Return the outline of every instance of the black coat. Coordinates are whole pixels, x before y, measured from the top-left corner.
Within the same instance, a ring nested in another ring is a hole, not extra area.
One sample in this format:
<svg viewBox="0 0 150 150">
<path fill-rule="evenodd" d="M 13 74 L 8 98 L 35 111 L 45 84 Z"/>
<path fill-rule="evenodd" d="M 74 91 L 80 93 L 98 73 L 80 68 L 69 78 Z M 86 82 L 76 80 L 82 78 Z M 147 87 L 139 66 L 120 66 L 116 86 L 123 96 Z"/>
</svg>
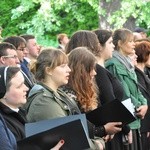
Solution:
<svg viewBox="0 0 150 150">
<path fill-rule="evenodd" d="M 9 129 L 14 135 L 17 141 L 22 139 L 25 138 L 25 123 L 27 122 L 25 116 L 24 112 L 20 111 L 18 113 L 12 110 L 8 107 L 2 103 L 0 101 L 0 112 L 2 115 L 7 125 L 7 126 Z"/>
<path fill-rule="evenodd" d="M 140 70 L 141 69 L 135 68 L 136 76 L 137 74 L 138 84 L 139 88 L 144 97 L 147 99 L 148 106 L 148 110 L 144 118 L 141 122 L 141 131 L 144 132 L 150 132 L 150 79 L 146 76 L 147 75 Z"/>
<path fill-rule="evenodd" d="M 145 69 L 145 73 L 149 78 L 150 80 L 150 67 L 146 67 Z"/>
<path fill-rule="evenodd" d="M 123 100 L 124 91 L 122 86 L 119 80 L 111 74 L 108 70 L 97 64 L 96 67 L 96 71 L 97 75 L 94 77 L 96 77 L 96 81 L 99 91 L 99 98 L 102 105 L 105 103 L 109 102 L 109 101 L 117 99 L 121 101 Z"/>
</svg>

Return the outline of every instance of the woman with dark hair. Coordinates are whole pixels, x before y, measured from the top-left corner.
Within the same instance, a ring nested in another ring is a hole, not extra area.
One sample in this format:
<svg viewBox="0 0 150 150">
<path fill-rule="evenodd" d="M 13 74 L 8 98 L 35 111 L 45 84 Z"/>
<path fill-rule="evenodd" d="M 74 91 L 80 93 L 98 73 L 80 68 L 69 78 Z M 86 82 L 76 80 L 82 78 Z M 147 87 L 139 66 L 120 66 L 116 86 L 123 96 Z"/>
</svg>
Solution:
<svg viewBox="0 0 150 150">
<path fill-rule="evenodd" d="M 150 88 L 150 80 L 146 75 L 144 72 L 144 70 L 147 65 L 150 66 L 150 42 L 144 41 L 140 41 L 142 42 L 136 42 L 135 45 L 135 53 L 137 56 L 137 63 L 135 69 L 135 70 L 137 77 L 139 88 L 145 98 L 147 99 L 148 105 L 150 107 L 150 92 L 149 94 Z M 141 120 L 141 134 L 142 144 L 143 150 L 149 150 L 150 148 L 150 109 L 149 107 L 148 110 L 144 118 L 144 119 Z"/>
<path fill-rule="evenodd" d="M 101 48 L 100 54 L 98 58 L 97 57 L 98 63 L 96 67 L 97 69 L 96 81 L 98 86 L 100 90 L 99 98 L 101 102 L 101 104 L 103 104 L 116 99 L 122 101 L 123 99 L 123 95 L 124 93 L 122 85 L 121 85 L 119 80 L 114 76 L 106 69 L 105 68 L 105 63 L 108 59 L 112 58 L 112 53 L 114 50 L 114 45 L 112 41 L 112 31 L 106 30 L 102 30 L 99 29 L 92 31 L 96 34 L 100 44 Z M 103 84 L 104 82 L 105 80 L 105 84 Z"/>
<path fill-rule="evenodd" d="M 104 68 L 104 61 L 112 57 L 112 51 L 114 50 L 114 46 L 112 42 L 112 32 L 107 30 L 94 30 L 94 32 L 90 31 L 82 30 L 74 33 L 70 40 L 66 49 L 67 53 L 71 51 L 71 48 L 75 48 L 81 46 L 87 47 L 89 51 L 91 51 L 95 56 L 97 60 L 96 63 L 96 72 L 97 74 L 95 75 L 96 79 L 96 81 L 99 91 L 99 96 L 98 100 L 99 102 L 98 104 L 99 106 L 116 99 L 122 100 L 123 96 L 123 89 L 119 81 L 108 71 Z M 106 143 L 106 149 L 114 148 L 114 150 L 121 149 L 122 149 L 122 137 L 119 138 L 119 139 L 115 140 L 113 139 L 110 144 L 108 143 Z M 130 130 L 131 129 L 126 129 L 125 131 L 126 135 Z M 106 136 L 105 139 L 111 139 L 111 137 L 110 136 Z M 108 129 L 105 129 L 107 134 L 108 133 L 109 135 L 109 131 L 107 132 Z M 116 135 L 115 138 L 118 138 Z M 115 144 L 114 140 L 115 141 L 117 142 Z M 97 35 L 95 34 L 96 32 L 97 34 Z M 99 39 L 97 37 L 98 35 Z"/>
<path fill-rule="evenodd" d="M 146 113 L 148 107 L 147 106 L 147 101 L 143 96 L 139 90 L 138 86 L 137 85 L 137 78 L 135 73 L 134 68 L 129 57 L 129 55 L 134 53 L 135 44 L 133 40 L 134 37 L 132 32 L 130 30 L 126 29 L 117 29 L 119 30 L 115 30 L 113 36 L 113 42 L 115 46 L 115 50 L 113 53 L 113 58 L 109 59 L 106 63 L 106 68 L 120 80 L 124 89 L 124 98 L 122 99 L 130 98 L 133 105 L 135 107 L 137 119 L 133 122 L 129 124 L 129 125 L 132 130 L 132 142 L 129 146 L 129 149 L 132 150 L 141 150 L 141 143 L 140 132 L 139 132 L 141 124 L 140 123 L 140 119 L 143 119 Z"/>
<path fill-rule="evenodd" d="M 114 50 L 114 46 L 112 36 L 112 31 L 108 30 L 98 29 L 93 31 L 97 36 L 101 47 L 101 51 L 100 56 L 98 59 L 97 71 L 96 80 L 98 86 L 100 90 L 99 99 L 100 97 L 101 103 L 102 105 L 113 100 L 116 100 L 123 101 L 124 90 L 119 80 L 110 72 L 106 69 L 105 68 L 105 62 L 111 58 L 112 58 L 112 53 Z M 126 146 L 127 148 L 127 143 L 123 143 L 125 142 L 123 140 L 125 136 L 128 136 L 129 138 L 130 133 L 129 135 L 130 128 L 127 126 L 123 126 L 122 131 L 114 135 L 114 138 L 106 144 L 106 149 L 116 150 L 123 149 L 121 150 L 125 149 Z M 104 83 L 105 80 L 105 85 Z"/>
</svg>

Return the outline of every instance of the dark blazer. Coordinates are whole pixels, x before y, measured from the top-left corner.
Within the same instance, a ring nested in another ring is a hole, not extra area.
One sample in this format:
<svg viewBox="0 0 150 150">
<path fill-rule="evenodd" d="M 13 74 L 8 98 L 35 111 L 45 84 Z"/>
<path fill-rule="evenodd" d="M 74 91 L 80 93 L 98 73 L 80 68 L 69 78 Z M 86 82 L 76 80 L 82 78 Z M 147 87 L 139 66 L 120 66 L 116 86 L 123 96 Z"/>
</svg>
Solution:
<svg viewBox="0 0 150 150">
<path fill-rule="evenodd" d="M 24 138 L 25 138 L 25 123 L 27 122 L 25 117 L 25 113 L 23 111 L 19 111 L 18 113 L 12 110 L 8 107 L 2 103 L 0 101 L 0 112 L 2 115 L 7 125 L 7 126 L 9 129 L 14 135 L 16 139 L 16 141 L 20 140 Z"/>
<path fill-rule="evenodd" d="M 29 89 L 28 93 L 27 91 L 27 96 L 29 92 L 34 85 L 36 81 L 35 80 L 34 76 L 31 72 L 28 67 L 28 63 L 24 58 L 23 62 L 21 62 L 20 66 L 21 64 L 21 71 L 23 75 L 25 80 L 25 84 Z"/>
<path fill-rule="evenodd" d="M 148 109 L 148 110 L 144 118 L 141 122 L 141 131 L 144 132 L 150 132 L 150 79 L 146 76 L 147 75 L 140 70 L 141 69 L 135 68 L 136 76 L 137 74 L 138 84 L 139 88 L 144 97 L 147 99 Z"/>
</svg>

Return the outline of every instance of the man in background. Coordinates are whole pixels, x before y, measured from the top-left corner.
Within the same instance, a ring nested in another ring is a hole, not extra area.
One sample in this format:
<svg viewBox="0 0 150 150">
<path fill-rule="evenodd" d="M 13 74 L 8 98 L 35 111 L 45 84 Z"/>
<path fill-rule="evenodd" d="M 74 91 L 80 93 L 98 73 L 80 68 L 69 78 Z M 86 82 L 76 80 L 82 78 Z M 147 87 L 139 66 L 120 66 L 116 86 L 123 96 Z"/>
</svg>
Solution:
<svg viewBox="0 0 150 150">
<path fill-rule="evenodd" d="M 59 35 L 58 33 L 57 38 L 59 45 L 57 48 L 62 50 L 65 51 L 65 47 L 69 41 L 69 39 L 67 35 L 68 34 L 62 33 L 60 34 Z"/>
<path fill-rule="evenodd" d="M 147 30 L 143 28 L 138 27 L 136 28 L 135 28 L 134 32 L 139 33 L 140 33 L 142 38 L 144 39 L 147 38 Z"/>
</svg>

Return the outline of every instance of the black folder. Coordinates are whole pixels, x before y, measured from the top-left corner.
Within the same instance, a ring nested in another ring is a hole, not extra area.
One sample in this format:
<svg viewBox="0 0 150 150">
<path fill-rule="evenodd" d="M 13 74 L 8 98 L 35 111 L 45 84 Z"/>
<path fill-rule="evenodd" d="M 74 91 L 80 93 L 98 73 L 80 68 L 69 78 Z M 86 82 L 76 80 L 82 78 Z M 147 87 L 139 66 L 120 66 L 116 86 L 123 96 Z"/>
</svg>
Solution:
<svg viewBox="0 0 150 150">
<path fill-rule="evenodd" d="M 112 100 L 112 101 L 107 103 L 92 111 L 86 114 L 87 119 L 91 122 L 97 126 L 103 125 L 109 122 L 122 122 L 122 125 L 126 125 L 136 120 L 136 118 L 122 103 L 118 100 Z"/>
<path fill-rule="evenodd" d="M 27 123 L 25 125 L 25 129 L 26 137 L 28 137 L 34 135 L 38 133 L 43 132 L 45 131 L 53 128 L 64 124 L 72 121 L 80 119 L 82 123 L 84 128 L 87 135 L 88 137 L 89 135 L 88 131 L 87 120 L 85 114 L 79 114 L 75 115 L 69 115 L 71 116 L 57 118 L 45 120 L 37 121 L 39 122 Z"/>
<path fill-rule="evenodd" d="M 17 143 L 19 146 L 19 150 L 49 150 L 57 144 L 59 140 L 64 139 L 65 143 L 61 149 L 62 150 L 82 150 L 90 148 L 89 142 L 86 135 L 80 119 L 79 119 L 59 126 L 49 130 L 39 133 L 29 137 L 22 140 Z"/>
</svg>

